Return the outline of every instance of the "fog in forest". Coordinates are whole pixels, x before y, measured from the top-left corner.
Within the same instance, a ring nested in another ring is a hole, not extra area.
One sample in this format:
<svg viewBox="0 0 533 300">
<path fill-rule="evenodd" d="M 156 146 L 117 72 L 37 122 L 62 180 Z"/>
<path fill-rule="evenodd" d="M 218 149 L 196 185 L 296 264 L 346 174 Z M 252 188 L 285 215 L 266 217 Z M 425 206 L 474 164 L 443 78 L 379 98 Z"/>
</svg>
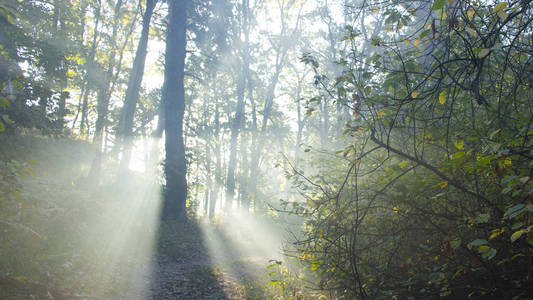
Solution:
<svg viewBox="0 0 533 300">
<path fill-rule="evenodd" d="M 529 299 L 533 297 L 533 148 L 532 55 L 533 41 L 531 1 L 431 0 L 409 1 L 328 0 L 123 0 L 35 1 L 1 0 L 0 5 L 0 299 Z"/>
</svg>

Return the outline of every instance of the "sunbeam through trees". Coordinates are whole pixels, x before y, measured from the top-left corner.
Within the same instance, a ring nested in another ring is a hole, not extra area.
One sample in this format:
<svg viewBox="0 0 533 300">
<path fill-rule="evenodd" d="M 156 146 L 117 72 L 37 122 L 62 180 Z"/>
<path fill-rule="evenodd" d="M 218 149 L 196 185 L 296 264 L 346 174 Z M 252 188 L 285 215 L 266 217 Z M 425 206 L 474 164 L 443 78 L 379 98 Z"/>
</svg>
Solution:
<svg viewBox="0 0 533 300">
<path fill-rule="evenodd" d="M 130 1 L 118 0 L 0 0 L 0 299 L 533 299 L 533 12 L 530 0 L 142 0 Z"/>
</svg>

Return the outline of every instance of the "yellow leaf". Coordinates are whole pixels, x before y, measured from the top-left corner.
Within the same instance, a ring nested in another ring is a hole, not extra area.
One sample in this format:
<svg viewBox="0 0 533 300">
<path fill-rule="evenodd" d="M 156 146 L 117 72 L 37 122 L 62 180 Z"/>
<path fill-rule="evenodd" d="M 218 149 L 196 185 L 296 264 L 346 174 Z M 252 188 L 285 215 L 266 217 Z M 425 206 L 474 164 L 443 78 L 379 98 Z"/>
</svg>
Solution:
<svg viewBox="0 0 533 300">
<path fill-rule="evenodd" d="M 418 40 L 415 40 L 413 44 L 414 44 L 415 48 L 416 47 L 420 44 L 421 41 L 417 39 Z"/>
<path fill-rule="evenodd" d="M 448 0 L 448 1 L 451 6 L 454 2 L 454 0 Z"/>
<path fill-rule="evenodd" d="M 76 72 L 72 70 L 69 70 L 66 74 L 66 76 L 71 77 L 77 74 L 76 73 Z"/>
<path fill-rule="evenodd" d="M 494 8 L 493 7 L 493 12 L 497 13 L 498 12 L 502 11 L 507 7 L 508 3 L 506 2 L 501 2 L 497 4 L 496 4 Z"/>
<path fill-rule="evenodd" d="M 414 90 L 411 94 L 412 99 L 413 98 L 417 98 L 417 97 L 419 94 L 419 92 L 415 91 Z"/>
<path fill-rule="evenodd" d="M 314 205 L 313 201 L 309 199 L 306 200 L 306 201 L 308 205 L 308 206 L 313 207 Z"/>
<path fill-rule="evenodd" d="M 498 11 L 497 14 L 499 18 L 503 21 L 503 20 L 507 19 L 508 15 L 507 12 L 506 12 L 502 10 L 503 11 Z"/>
<path fill-rule="evenodd" d="M 440 189 L 444 189 L 448 184 L 448 181 L 443 181 L 445 182 L 442 182 L 438 185 L 442 188 Z"/>
<path fill-rule="evenodd" d="M 510 157 L 506 157 L 508 158 L 505 158 L 504 163 L 505 165 L 510 166 L 512 165 L 512 161 Z"/>
<path fill-rule="evenodd" d="M 379 110 L 377 113 L 377 115 L 379 119 L 383 116 L 384 112 L 383 110 Z"/>
<path fill-rule="evenodd" d="M 446 101 L 446 91 L 442 91 L 439 95 L 439 102 L 440 104 L 444 104 Z"/>
<path fill-rule="evenodd" d="M 490 235 L 488 239 L 491 240 L 497 237 L 503 233 L 503 230 L 499 230 L 497 229 L 492 231 L 494 232 Z"/>
<path fill-rule="evenodd" d="M 399 208 L 398 207 L 394 207 L 393 209 L 394 213 L 398 213 L 399 212 Z"/>
<path fill-rule="evenodd" d="M 372 13 L 377 13 L 378 12 L 378 8 L 374 8 L 372 11 Z"/>
<path fill-rule="evenodd" d="M 490 250 L 489 246 L 484 245 L 480 245 L 482 246 L 479 246 L 478 250 L 480 253 L 484 253 Z"/>
<path fill-rule="evenodd" d="M 464 145 L 464 141 L 462 140 L 458 140 L 454 142 L 455 147 L 460 150 L 461 149 L 462 149 Z"/>
<path fill-rule="evenodd" d="M 473 7 L 469 7 L 467 11 L 467 15 L 469 20 L 471 20 L 473 17 L 475 13 L 475 11 Z"/>
<path fill-rule="evenodd" d="M 409 45 L 409 40 L 406 40 L 404 41 L 405 45 Z"/>
</svg>

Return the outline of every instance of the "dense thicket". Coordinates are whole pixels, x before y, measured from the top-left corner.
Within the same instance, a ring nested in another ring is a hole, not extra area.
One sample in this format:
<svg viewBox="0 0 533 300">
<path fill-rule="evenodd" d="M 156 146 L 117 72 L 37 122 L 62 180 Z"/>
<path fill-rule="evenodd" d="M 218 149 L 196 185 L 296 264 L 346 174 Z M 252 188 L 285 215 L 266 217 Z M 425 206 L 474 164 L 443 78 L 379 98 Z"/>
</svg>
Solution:
<svg viewBox="0 0 533 300">
<path fill-rule="evenodd" d="M 336 294 L 365 299 L 394 297 L 407 298 L 531 298 L 532 269 L 531 198 L 532 135 L 531 68 L 531 3 L 522 1 L 489 3 L 454 1 L 413 2 L 353 4 L 350 8 L 354 26 L 346 26 L 345 47 L 336 63 L 343 71 L 330 80 L 320 74 L 319 63 L 310 56 L 303 58 L 318 71 L 317 83 L 330 99 L 350 108 L 352 116 L 343 134 L 349 145 L 333 160 L 319 164 L 320 171 L 305 175 L 301 168 L 293 168 L 293 179 L 307 200 L 307 204 L 293 204 L 292 211 L 306 218 L 307 233 L 297 241 L 295 254 L 324 276 L 319 286 Z"/>
</svg>

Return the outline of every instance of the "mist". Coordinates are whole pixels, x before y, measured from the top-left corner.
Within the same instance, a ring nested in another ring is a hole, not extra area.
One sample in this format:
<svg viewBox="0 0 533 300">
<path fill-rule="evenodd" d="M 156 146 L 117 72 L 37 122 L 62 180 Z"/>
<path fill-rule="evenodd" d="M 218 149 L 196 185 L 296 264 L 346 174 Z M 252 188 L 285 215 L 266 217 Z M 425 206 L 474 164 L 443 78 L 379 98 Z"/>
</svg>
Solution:
<svg viewBox="0 0 533 300">
<path fill-rule="evenodd" d="M 6 0 L 0 6 L 0 299 L 435 299 L 498 298 L 530 299 L 533 269 L 532 180 L 533 110 L 531 103 L 531 2 L 427 0 L 415 1 L 301 0 L 121 1 L 29 1 Z"/>
</svg>

